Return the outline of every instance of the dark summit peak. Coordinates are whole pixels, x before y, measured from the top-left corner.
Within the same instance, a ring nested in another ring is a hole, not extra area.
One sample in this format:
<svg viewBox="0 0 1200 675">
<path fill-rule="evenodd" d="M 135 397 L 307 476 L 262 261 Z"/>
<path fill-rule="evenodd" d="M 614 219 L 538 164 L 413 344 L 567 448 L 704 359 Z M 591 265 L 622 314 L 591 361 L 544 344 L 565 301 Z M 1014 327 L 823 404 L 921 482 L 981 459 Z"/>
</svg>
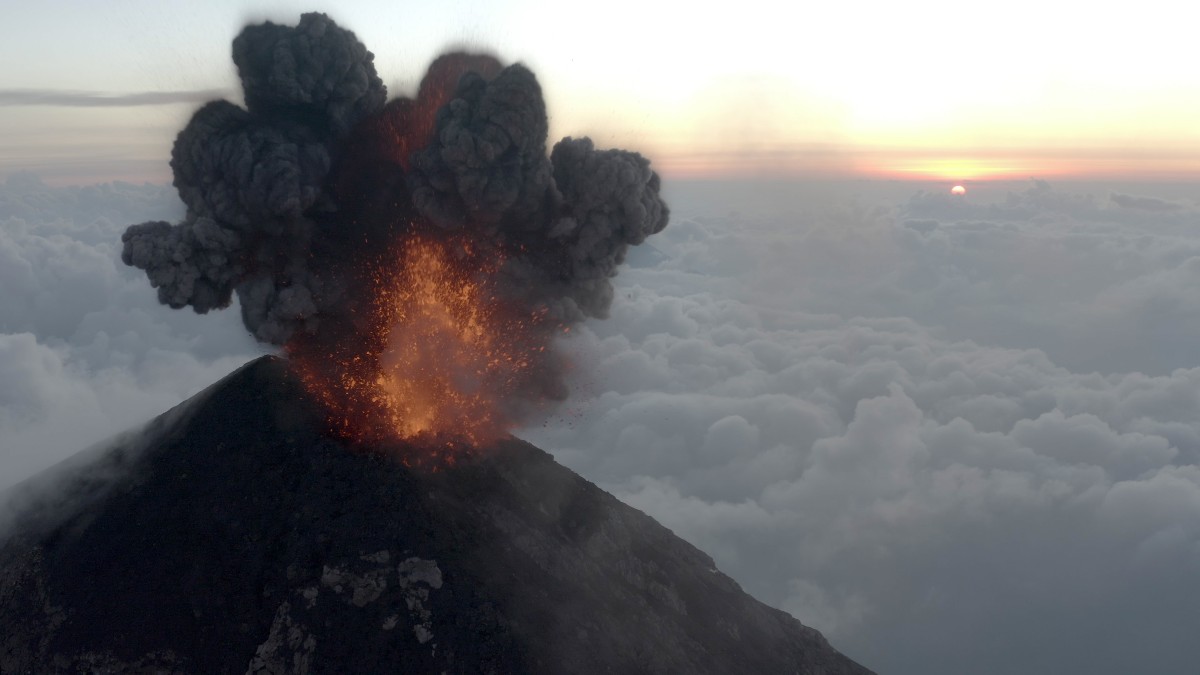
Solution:
<svg viewBox="0 0 1200 675">
<path fill-rule="evenodd" d="M 833 649 L 818 632 L 748 596 L 703 553 L 521 440 L 509 439 L 441 471 L 411 470 L 382 452 L 364 452 L 324 433 L 324 420 L 282 360 L 264 356 L 155 421 L 143 432 L 17 487 L 6 497 L 17 513 L 0 546 L 0 673 L 79 672 L 266 673 L 374 672 L 451 673 L 869 673 Z"/>
</svg>

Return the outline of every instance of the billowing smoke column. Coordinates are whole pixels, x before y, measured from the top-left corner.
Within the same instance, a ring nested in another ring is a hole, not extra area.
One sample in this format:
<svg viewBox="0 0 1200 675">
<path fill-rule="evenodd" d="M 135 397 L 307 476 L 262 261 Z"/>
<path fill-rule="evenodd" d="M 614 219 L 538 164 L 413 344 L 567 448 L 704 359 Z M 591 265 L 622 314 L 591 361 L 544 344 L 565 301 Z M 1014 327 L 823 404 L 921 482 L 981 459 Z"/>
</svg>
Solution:
<svg viewBox="0 0 1200 675">
<path fill-rule="evenodd" d="M 547 115 L 537 78 L 522 65 L 504 66 L 491 56 L 451 53 L 433 62 L 415 97 L 389 101 L 365 46 L 323 14 L 309 13 L 294 28 L 267 23 L 248 27 L 233 41 L 233 57 L 244 89 L 245 109 L 222 99 L 202 106 L 178 136 L 172 152 L 173 181 L 188 210 L 183 223 L 151 222 L 130 226 L 123 236 L 123 262 L 144 270 L 163 304 L 203 312 L 228 306 L 236 292 L 246 326 L 260 341 L 287 346 L 289 353 L 321 355 L 334 372 L 379 356 L 389 338 L 380 337 L 380 270 L 412 263 L 396 252 L 406 240 L 431 239 L 444 242 L 454 263 L 487 283 L 482 296 L 506 317 L 517 317 L 527 348 L 519 349 L 520 372 L 491 379 L 496 395 L 517 400 L 562 396 L 561 372 L 550 338 L 574 321 L 606 315 L 613 295 L 610 280 L 628 248 L 665 227 L 669 211 L 659 196 L 659 179 L 642 156 L 632 152 L 595 149 L 589 138 L 563 139 L 547 153 Z M 326 379 L 362 379 L 371 373 L 329 372 Z"/>
</svg>

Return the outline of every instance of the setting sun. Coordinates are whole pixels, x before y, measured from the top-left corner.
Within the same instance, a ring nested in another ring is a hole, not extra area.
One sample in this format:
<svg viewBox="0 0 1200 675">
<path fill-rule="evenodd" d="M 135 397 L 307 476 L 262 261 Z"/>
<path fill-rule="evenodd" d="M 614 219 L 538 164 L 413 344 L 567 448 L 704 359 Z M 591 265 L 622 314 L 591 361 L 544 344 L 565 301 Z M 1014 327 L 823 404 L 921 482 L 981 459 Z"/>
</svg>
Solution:
<svg viewBox="0 0 1200 675">
<path fill-rule="evenodd" d="M 965 195 L 967 191 L 965 187 L 961 185 L 955 185 L 951 190 L 952 195 L 960 196 Z"/>
</svg>

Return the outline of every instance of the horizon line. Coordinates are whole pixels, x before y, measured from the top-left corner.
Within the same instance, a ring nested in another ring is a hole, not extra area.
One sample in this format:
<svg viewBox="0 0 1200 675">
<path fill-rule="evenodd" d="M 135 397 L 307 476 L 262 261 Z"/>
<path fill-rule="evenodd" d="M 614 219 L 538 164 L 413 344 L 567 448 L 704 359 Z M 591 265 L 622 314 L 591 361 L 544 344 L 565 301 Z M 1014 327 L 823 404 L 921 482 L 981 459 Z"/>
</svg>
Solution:
<svg viewBox="0 0 1200 675">
<path fill-rule="evenodd" d="M 0 106 L 9 107 L 41 106 L 77 108 L 82 107 L 133 107 L 201 103 L 228 97 L 229 91 L 218 89 L 150 91 L 116 94 L 79 90 L 33 89 L 0 89 Z"/>
</svg>

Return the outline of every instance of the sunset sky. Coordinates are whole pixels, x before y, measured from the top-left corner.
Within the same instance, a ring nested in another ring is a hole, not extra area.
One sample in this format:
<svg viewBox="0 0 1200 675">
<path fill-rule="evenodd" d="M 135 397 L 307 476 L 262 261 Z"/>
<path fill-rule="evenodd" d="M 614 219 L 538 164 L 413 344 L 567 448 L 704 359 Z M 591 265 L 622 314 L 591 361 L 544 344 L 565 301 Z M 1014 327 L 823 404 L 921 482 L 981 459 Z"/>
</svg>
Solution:
<svg viewBox="0 0 1200 675">
<path fill-rule="evenodd" d="M 669 177 L 770 175 L 982 180 L 999 177 L 1186 179 L 1200 174 L 1200 73 L 1195 66 L 1192 37 L 1176 3 L 1153 0 L 1121 12 L 1079 2 L 1009 2 L 1002 7 L 935 0 L 905 3 L 826 3 L 783 7 L 781 3 L 752 0 L 727 5 L 723 11 L 698 11 L 693 3 L 616 0 L 589 8 L 546 1 L 413 3 L 351 2 L 331 9 L 312 2 L 220 0 L 208 3 L 112 2 L 53 2 L 10 6 L 0 30 L 0 130 L 0 175 L 30 169 L 55 185 L 116 179 L 166 181 L 170 141 L 198 102 L 219 93 L 236 97 L 236 75 L 228 55 L 230 40 L 247 21 L 269 19 L 293 24 L 301 11 L 325 9 L 369 46 L 391 95 L 411 92 L 428 61 L 449 45 L 490 49 L 506 60 L 523 61 L 540 76 L 552 118 L 552 136 L 591 134 L 601 145 L 638 147 Z"/>
</svg>

